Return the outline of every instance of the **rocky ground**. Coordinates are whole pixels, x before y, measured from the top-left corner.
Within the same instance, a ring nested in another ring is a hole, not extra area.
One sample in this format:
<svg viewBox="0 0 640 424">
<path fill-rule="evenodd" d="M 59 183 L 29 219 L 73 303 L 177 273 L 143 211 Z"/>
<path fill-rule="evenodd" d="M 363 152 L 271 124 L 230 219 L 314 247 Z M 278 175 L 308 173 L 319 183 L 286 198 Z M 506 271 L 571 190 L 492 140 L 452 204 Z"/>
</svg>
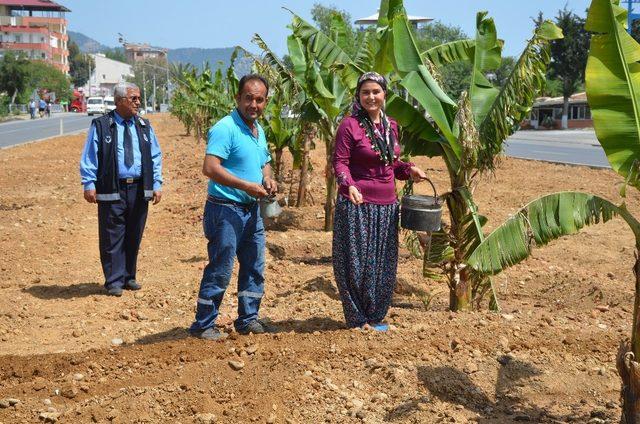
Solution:
<svg viewBox="0 0 640 424">
<path fill-rule="evenodd" d="M 388 317 L 393 329 L 385 334 L 345 329 L 331 266 L 331 234 L 323 232 L 323 153 L 320 147 L 313 154 L 312 206 L 286 209 L 279 221 L 269 225 L 265 299 L 261 313 L 279 329 L 278 334 L 239 336 L 231 331 L 237 303 L 233 283 L 224 301 L 219 322 L 232 334 L 226 341 L 213 343 L 189 338 L 185 329 L 192 321 L 199 280 L 207 257 L 201 221 L 206 182 L 200 172 L 204 145 L 185 135 L 183 127 L 171 116 L 155 115 L 152 120 L 164 151 L 164 201 L 151 209 L 139 261 L 139 276 L 144 290 L 115 299 L 104 295 L 98 254 L 96 207 L 83 201 L 77 168 L 84 136 L 70 136 L 0 151 L 0 422 L 279 423 L 409 423 L 614 422 L 620 416 L 619 380 L 613 359 L 619 343 L 628 337 L 632 320 L 634 240 L 620 220 L 598 225 L 534 251 L 533 257 L 496 278 L 502 312 L 449 313 L 445 283 L 423 279 L 420 262 L 401 249 L 397 294 Z M 619 202 L 619 177 L 611 171 L 539 163 L 505 158 L 494 175 L 485 177 L 474 194 L 492 229 L 529 200 L 552 191 L 583 189 Z M 418 159 L 442 191 L 447 189 L 447 176 L 442 161 Z M 640 204 L 636 191 L 630 189 L 629 209 L 640 216 Z M 424 185 L 416 191 L 428 193 Z"/>
</svg>

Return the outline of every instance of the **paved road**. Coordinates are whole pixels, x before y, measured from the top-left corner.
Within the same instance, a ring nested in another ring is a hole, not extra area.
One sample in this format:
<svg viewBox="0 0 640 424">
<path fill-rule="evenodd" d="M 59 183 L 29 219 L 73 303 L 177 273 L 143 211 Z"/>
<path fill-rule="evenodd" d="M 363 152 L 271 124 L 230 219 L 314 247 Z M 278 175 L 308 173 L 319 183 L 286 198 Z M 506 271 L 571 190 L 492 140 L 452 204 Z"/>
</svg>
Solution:
<svg viewBox="0 0 640 424">
<path fill-rule="evenodd" d="M 80 131 L 87 130 L 93 117 L 90 117 L 84 114 L 70 113 L 62 113 L 60 114 L 55 114 L 50 118 L 44 118 L 33 120 L 22 120 L 9 122 L 0 124 L 0 148 L 3 148 L 32 141 L 60 135 L 60 121 L 63 120 L 63 128 L 64 134 L 68 134 Z"/>
<path fill-rule="evenodd" d="M 610 168 L 604 152 L 596 138 L 593 130 L 569 130 L 565 131 L 518 131 L 506 141 L 505 155 L 513 157 L 590 166 L 597 167 Z"/>
<path fill-rule="evenodd" d="M 521 158 L 599 167 L 610 167 L 605 155 L 596 138 L 593 130 L 569 130 L 565 131 L 520 131 L 516 133 L 507 140 L 505 151 L 507 156 Z M 34 120 L 17 121 L 0 124 L 0 148 L 6 147 L 40 139 L 56 136 L 60 134 L 60 119 L 64 121 L 63 126 L 65 134 L 87 130 L 92 118 L 82 114 L 64 113 L 54 115 L 54 117 Z"/>
</svg>

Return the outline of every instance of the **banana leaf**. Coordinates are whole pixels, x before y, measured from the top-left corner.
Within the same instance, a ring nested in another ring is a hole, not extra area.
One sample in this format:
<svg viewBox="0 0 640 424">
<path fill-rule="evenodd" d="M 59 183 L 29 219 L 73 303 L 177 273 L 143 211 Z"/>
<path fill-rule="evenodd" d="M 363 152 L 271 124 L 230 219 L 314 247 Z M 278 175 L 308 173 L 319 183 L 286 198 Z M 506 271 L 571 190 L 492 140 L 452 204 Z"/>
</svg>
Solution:
<svg viewBox="0 0 640 424">
<path fill-rule="evenodd" d="M 607 222 L 615 216 L 620 216 L 627 222 L 637 241 L 640 240 L 640 223 L 622 206 L 618 206 L 605 199 L 592 194 L 580 192 L 560 192 L 541 197 L 529 203 L 496 229 L 479 244 L 468 258 L 467 263 L 475 270 L 485 275 L 495 275 L 527 258 L 530 254 L 534 246 L 541 246 L 563 236 L 574 234 L 587 225 Z"/>
<path fill-rule="evenodd" d="M 482 122 L 487 114 L 491 105 L 497 96 L 499 92 L 484 75 L 489 71 L 497 69 L 501 63 L 502 42 L 498 40 L 495 24 L 492 18 L 487 18 L 487 12 L 478 12 L 476 20 L 476 33 L 471 84 L 469 92 L 474 118 L 476 122 Z"/>
<path fill-rule="evenodd" d="M 315 61 L 324 69 L 331 69 L 337 66 L 342 67 L 343 77 L 348 88 L 355 88 L 357 84 L 357 80 L 364 71 L 357 68 L 353 61 L 345 51 L 328 36 L 293 12 L 289 10 L 293 15 L 291 26 L 295 37 L 299 38 L 302 44 L 305 45 Z"/>
<path fill-rule="evenodd" d="M 479 169 L 492 168 L 496 155 L 502 150 L 502 144 L 509 136 L 513 134 L 520 123 L 528 114 L 533 103 L 543 88 L 546 80 L 547 67 L 550 61 L 549 42 L 563 37 L 562 32 L 557 26 L 550 21 L 544 21 L 535 31 L 506 81 L 485 114 L 483 121 L 477 121 L 479 129 L 481 145 Z"/>
<path fill-rule="evenodd" d="M 640 188 L 640 182 L 637 171 L 640 158 L 640 62 L 640 46 L 626 31 L 627 11 L 619 5 L 619 0 L 592 0 L 585 27 L 593 33 L 586 71 L 586 91 L 593 118 L 596 135 L 605 152 L 608 160 L 614 170 L 626 179 L 629 185 Z"/>
<path fill-rule="evenodd" d="M 403 152 L 412 156 L 425 155 L 430 157 L 442 155 L 443 153 L 440 142 L 445 142 L 431 123 L 422 113 L 405 100 L 395 94 L 391 94 L 386 102 L 386 113 L 390 116 L 395 119 L 402 130 L 401 135 L 401 143 L 403 147 Z"/>
<path fill-rule="evenodd" d="M 422 54 L 423 58 L 427 59 L 436 66 L 440 66 L 462 61 L 472 62 L 474 60 L 475 44 L 475 40 L 471 39 L 459 40 L 439 45 L 429 49 Z"/>
</svg>

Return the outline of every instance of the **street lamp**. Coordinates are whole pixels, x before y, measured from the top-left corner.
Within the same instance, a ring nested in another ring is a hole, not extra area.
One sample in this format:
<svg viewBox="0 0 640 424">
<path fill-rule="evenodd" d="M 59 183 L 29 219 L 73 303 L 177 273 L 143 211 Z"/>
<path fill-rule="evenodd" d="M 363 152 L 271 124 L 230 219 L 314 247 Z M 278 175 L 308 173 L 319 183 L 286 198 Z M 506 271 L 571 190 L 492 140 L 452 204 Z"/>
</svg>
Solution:
<svg viewBox="0 0 640 424">
<path fill-rule="evenodd" d="M 146 62 L 146 59 L 143 59 L 140 63 L 142 67 L 143 77 L 143 92 L 145 112 L 147 106 L 146 83 L 146 77 L 145 66 L 149 66 L 155 68 L 163 70 L 166 72 L 166 79 L 165 102 L 168 104 L 170 100 L 170 88 L 169 69 L 168 65 L 167 67 L 151 64 Z M 155 112 L 156 98 L 156 76 L 154 73 L 153 80 L 153 108 Z M 123 45 L 126 55 L 126 45 L 128 44 L 123 34 L 118 33 L 118 42 Z M 136 63 L 132 63 L 133 66 Z M 132 61 L 135 62 L 135 59 Z"/>
</svg>

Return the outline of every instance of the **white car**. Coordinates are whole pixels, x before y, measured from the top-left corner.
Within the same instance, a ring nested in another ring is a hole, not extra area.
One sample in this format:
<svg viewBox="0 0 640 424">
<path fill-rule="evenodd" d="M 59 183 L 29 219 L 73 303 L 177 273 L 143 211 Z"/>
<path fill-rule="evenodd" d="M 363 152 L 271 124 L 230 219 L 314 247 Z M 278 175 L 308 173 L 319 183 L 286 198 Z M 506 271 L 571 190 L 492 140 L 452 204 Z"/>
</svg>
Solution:
<svg viewBox="0 0 640 424">
<path fill-rule="evenodd" d="M 95 114 L 106 114 L 106 107 L 105 102 L 103 97 L 89 97 L 87 100 L 87 113 L 90 117 Z"/>
<path fill-rule="evenodd" d="M 105 108 L 105 113 L 109 113 L 110 111 L 115 110 L 116 106 L 115 104 L 114 97 L 110 96 L 108 96 L 104 98 Z"/>
</svg>

